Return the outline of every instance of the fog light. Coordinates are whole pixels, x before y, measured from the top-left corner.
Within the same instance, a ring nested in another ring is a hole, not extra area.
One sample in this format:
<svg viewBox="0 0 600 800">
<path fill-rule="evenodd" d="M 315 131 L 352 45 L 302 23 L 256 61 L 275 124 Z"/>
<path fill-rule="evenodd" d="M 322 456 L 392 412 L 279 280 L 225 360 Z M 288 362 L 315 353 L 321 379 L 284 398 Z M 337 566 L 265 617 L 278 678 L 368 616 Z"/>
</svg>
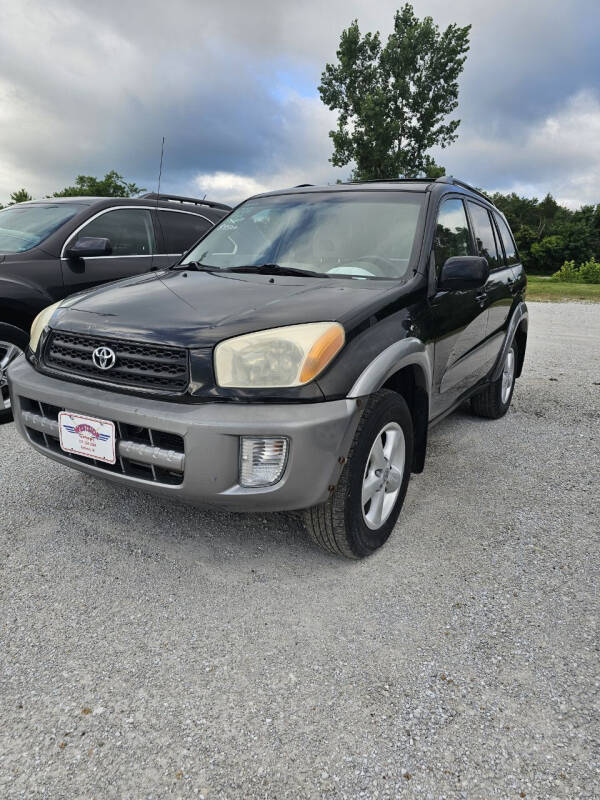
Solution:
<svg viewBox="0 0 600 800">
<path fill-rule="evenodd" d="M 284 437 L 271 438 L 241 437 L 240 458 L 240 485 L 246 487 L 260 487 L 273 485 L 281 479 L 285 468 L 288 452 L 288 440 Z"/>
</svg>

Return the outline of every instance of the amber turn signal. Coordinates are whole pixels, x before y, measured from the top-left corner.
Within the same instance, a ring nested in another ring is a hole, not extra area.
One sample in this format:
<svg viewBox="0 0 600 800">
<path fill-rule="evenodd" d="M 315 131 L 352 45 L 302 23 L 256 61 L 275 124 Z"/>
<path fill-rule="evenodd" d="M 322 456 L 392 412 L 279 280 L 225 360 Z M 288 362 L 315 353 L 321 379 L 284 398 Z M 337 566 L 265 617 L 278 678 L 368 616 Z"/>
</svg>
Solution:
<svg viewBox="0 0 600 800">
<path fill-rule="evenodd" d="M 308 382 L 315 378 L 331 361 L 344 345 L 345 339 L 344 327 L 334 322 L 319 338 L 312 346 L 305 359 L 300 375 L 300 383 L 303 384 Z"/>
</svg>

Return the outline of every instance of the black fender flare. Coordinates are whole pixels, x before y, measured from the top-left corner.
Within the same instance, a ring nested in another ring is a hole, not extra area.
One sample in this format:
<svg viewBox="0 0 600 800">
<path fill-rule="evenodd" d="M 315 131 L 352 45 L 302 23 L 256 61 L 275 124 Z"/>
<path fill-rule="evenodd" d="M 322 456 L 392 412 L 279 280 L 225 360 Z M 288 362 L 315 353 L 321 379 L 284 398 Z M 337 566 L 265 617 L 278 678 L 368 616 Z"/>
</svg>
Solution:
<svg viewBox="0 0 600 800">
<path fill-rule="evenodd" d="M 518 329 L 522 326 L 527 332 L 529 314 L 525 302 L 521 301 L 516 307 L 510 319 L 505 338 L 499 355 L 490 377 L 491 382 L 496 380 L 500 377 L 505 358 L 508 351 L 513 342 Z"/>
<path fill-rule="evenodd" d="M 433 345 L 426 345 L 417 337 L 409 337 L 392 344 L 383 350 L 363 371 L 357 378 L 348 395 L 349 398 L 358 398 L 367 396 L 381 389 L 388 380 L 407 367 L 417 367 L 414 389 L 412 413 L 415 433 L 415 449 L 413 463 L 410 468 L 414 472 L 423 472 L 427 445 L 431 393 L 433 376 Z"/>
</svg>

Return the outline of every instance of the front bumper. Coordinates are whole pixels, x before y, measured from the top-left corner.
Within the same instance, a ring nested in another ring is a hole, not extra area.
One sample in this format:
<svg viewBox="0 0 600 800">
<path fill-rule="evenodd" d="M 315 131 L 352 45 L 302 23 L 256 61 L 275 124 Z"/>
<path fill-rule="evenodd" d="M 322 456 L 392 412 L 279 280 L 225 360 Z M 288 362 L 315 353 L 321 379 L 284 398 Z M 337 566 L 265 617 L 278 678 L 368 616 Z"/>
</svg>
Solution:
<svg viewBox="0 0 600 800">
<path fill-rule="evenodd" d="M 22 436 L 38 451 L 63 464 L 97 476 L 193 504 L 214 505 L 241 511 L 279 511 L 306 508 L 324 501 L 337 481 L 352 441 L 363 407 L 359 400 L 353 399 L 303 404 L 260 404 L 224 403 L 184 404 L 136 397 L 72 383 L 40 374 L 22 357 L 11 366 L 8 377 L 15 422 Z M 121 455 L 148 466 L 149 479 L 105 467 L 63 453 L 57 444 L 58 424 L 52 421 L 57 408 L 114 421 L 120 430 L 147 429 L 183 437 L 183 455 L 168 449 L 126 441 L 116 443 Z M 283 477 L 276 485 L 262 488 L 246 488 L 238 485 L 240 436 L 286 436 L 289 440 L 289 453 Z M 176 484 L 162 481 L 169 469 L 180 478 Z"/>
</svg>

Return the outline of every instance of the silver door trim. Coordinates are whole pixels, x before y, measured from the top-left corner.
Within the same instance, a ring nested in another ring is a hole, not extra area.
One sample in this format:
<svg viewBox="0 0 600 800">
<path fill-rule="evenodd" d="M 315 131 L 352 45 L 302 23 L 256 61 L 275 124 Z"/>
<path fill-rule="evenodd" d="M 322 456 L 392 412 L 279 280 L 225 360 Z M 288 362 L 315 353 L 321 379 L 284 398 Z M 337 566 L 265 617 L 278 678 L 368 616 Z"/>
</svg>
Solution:
<svg viewBox="0 0 600 800">
<path fill-rule="evenodd" d="M 98 212 L 86 220 L 74 231 L 70 235 L 62 246 L 60 256 L 60 260 L 66 260 L 64 254 L 67 247 L 74 237 L 93 220 L 105 214 L 115 210 L 136 210 L 163 211 L 175 213 L 186 214 L 204 219 L 213 227 L 216 223 L 203 215 L 184 210 L 172 208 L 165 208 L 153 206 L 129 206 L 118 205 L 109 207 Z M 180 255 L 183 253 L 171 254 L 151 253 L 146 255 L 142 255 L 104 256 L 86 257 L 86 260 L 99 259 L 122 258 L 141 258 L 155 256 L 161 256 Z"/>
</svg>

